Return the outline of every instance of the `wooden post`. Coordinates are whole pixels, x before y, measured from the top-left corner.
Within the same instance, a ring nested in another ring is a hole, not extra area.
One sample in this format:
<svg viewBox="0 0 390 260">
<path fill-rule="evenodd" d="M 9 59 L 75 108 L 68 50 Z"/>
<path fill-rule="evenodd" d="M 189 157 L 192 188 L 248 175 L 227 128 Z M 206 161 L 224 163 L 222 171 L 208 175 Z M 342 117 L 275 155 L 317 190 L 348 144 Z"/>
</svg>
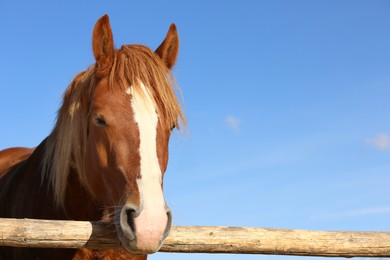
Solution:
<svg viewBox="0 0 390 260">
<path fill-rule="evenodd" d="M 160 251 L 165 252 L 198 253 L 260 254 L 341 257 L 390 257 L 390 232 L 361 232 L 317 231 L 282 229 L 258 228 L 224 227 L 174 226 Z M 59 221 L 20 219 L 0 219 L 0 246 L 29 247 L 72 248 L 88 247 L 95 248 L 114 248 L 119 246 L 114 226 L 93 222 Z"/>
</svg>

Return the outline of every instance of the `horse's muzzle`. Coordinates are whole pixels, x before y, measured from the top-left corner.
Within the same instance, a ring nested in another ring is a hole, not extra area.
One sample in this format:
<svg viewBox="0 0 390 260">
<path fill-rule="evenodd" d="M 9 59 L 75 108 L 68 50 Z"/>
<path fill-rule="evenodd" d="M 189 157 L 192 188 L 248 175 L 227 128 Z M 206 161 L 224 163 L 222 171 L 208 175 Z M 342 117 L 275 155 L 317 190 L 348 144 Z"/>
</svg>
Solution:
<svg viewBox="0 0 390 260">
<path fill-rule="evenodd" d="M 133 254 L 142 255 L 151 254 L 157 252 L 162 245 L 164 240 L 168 235 L 171 229 L 172 217 L 171 210 L 166 206 L 156 210 L 156 207 L 140 208 L 130 202 L 122 207 L 120 213 L 115 216 L 116 220 L 115 222 L 119 238 L 124 248 Z"/>
</svg>

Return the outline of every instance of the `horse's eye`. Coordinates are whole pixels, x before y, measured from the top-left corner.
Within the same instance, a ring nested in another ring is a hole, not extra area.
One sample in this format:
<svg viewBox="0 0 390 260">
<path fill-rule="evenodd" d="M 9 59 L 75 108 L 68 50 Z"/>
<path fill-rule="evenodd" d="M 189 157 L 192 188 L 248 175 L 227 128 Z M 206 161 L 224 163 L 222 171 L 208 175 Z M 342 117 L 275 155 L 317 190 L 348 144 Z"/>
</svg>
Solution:
<svg viewBox="0 0 390 260">
<path fill-rule="evenodd" d="M 107 125 L 105 119 L 101 117 L 97 117 L 99 118 L 96 118 L 96 124 L 100 126 L 106 126 Z"/>
<path fill-rule="evenodd" d="M 170 132 L 172 132 L 176 127 L 176 125 L 174 125 L 170 128 Z"/>
</svg>

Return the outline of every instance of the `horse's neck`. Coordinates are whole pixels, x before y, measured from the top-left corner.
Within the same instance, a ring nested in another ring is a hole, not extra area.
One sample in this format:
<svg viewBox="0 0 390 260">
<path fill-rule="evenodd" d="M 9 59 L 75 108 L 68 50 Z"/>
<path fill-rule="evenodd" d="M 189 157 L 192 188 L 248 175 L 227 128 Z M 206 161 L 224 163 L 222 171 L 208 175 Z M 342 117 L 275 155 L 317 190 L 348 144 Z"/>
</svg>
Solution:
<svg viewBox="0 0 390 260">
<path fill-rule="evenodd" d="M 9 168 L 7 172 L 0 179 L 0 200 L 2 204 L 0 206 L 0 216 L 9 217 L 22 217 L 52 219 L 94 220 L 100 220 L 102 214 L 88 193 L 78 181 L 78 176 L 76 172 L 72 172 L 69 176 L 64 204 L 64 207 L 55 205 L 53 189 L 47 174 L 42 180 L 41 168 L 41 164 L 45 150 L 45 146 L 46 140 L 44 140 L 34 151 L 27 159 L 23 158 L 20 161 L 18 156 L 2 156 L 5 158 L 11 157 L 18 160 L 14 166 Z M 15 153 L 17 151 L 10 151 Z M 19 154 L 19 149 L 17 155 Z"/>
<path fill-rule="evenodd" d="M 51 198 L 53 195 L 52 191 L 45 180 L 42 183 L 40 166 L 44 149 L 44 142 L 42 142 L 35 150 L 28 158 L 21 158 L 24 156 L 20 156 L 20 150 L 15 150 L 11 153 L 18 162 L 8 169 L 0 179 L 0 215 L 4 217 L 14 217 L 19 218 L 23 217 L 34 218 L 46 218 L 47 215 L 53 218 L 51 219 L 61 218 L 61 214 L 55 211 L 55 208 Z"/>
</svg>

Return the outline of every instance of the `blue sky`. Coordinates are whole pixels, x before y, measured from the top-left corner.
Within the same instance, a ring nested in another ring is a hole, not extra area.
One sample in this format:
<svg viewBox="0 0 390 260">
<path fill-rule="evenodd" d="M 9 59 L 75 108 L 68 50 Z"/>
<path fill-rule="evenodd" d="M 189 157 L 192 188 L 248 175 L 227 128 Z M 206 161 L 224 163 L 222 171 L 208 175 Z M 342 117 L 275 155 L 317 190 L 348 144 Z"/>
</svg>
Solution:
<svg viewBox="0 0 390 260">
<path fill-rule="evenodd" d="M 309 229 L 390 231 L 390 120 L 390 1 L 126 1 L 26 1 L 2 0 L 0 4 L 1 41 L 0 46 L 0 103 L 1 127 L 0 149 L 12 146 L 35 146 L 50 133 L 64 91 L 75 74 L 92 64 L 91 35 L 95 21 L 105 13 L 109 14 L 117 48 L 126 43 L 142 43 L 154 49 L 161 43 L 172 21 L 176 23 L 181 41 L 179 58 L 174 71 L 178 82 L 182 89 L 189 130 L 188 134 L 176 134 L 171 138 L 169 167 L 165 179 L 166 198 L 173 211 L 174 223 L 178 225 L 219 225 Z M 188 255 L 158 253 L 149 259 L 296 259 L 302 257 L 228 255 Z"/>
</svg>

